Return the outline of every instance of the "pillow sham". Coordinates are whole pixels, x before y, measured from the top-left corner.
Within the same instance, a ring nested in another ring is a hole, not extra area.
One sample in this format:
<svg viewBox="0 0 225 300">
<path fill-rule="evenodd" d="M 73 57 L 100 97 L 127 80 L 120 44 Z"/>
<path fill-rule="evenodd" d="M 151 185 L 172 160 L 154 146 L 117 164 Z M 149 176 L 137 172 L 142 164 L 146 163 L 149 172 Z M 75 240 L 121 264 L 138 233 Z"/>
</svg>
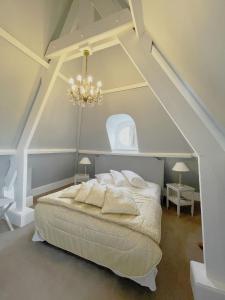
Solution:
<svg viewBox="0 0 225 300">
<path fill-rule="evenodd" d="M 117 186 L 129 186 L 129 182 L 128 181 L 126 178 L 121 172 L 113 170 L 110 170 L 110 172 L 113 178 L 114 184 Z"/>
<path fill-rule="evenodd" d="M 109 213 L 114 214 L 118 214 L 135 215 L 135 216 L 140 214 L 139 210 L 135 202 L 131 196 L 128 192 L 120 189 L 119 188 L 107 187 L 104 204 L 102 208 L 102 213 L 104 214 Z"/>
<path fill-rule="evenodd" d="M 100 184 L 114 184 L 112 175 L 109 173 L 102 173 L 100 174 L 96 174 L 95 176 Z"/>
<path fill-rule="evenodd" d="M 79 191 L 75 197 L 74 200 L 78 202 L 85 202 L 86 199 L 91 191 L 91 190 L 93 186 L 94 185 L 88 182 L 83 182 L 80 187 Z"/>
<path fill-rule="evenodd" d="M 126 170 L 122 170 L 122 173 L 127 179 L 132 186 L 139 188 L 143 188 L 147 187 L 147 183 L 142 177 L 135 173 L 136 172 Z"/>
<path fill-rule="evenodd" d="M 78 185 L 74 185 L 63 190 L 62 191 L 59 197 L 62 198 L 75 198 L 77 194 L 79 191 L 81 185 L 80 184 Z"/>
<path fill-rule="evenodd" d="M 98 183 L 94 183 L 93 187 L 92 187 L 91 191 L 88 195 L 85 201 L 88 205 L 89 204 L 99 207 L 103 207 L 104 201 L 105 200 L 106 186 L 104 186 Z"/>
</svg>

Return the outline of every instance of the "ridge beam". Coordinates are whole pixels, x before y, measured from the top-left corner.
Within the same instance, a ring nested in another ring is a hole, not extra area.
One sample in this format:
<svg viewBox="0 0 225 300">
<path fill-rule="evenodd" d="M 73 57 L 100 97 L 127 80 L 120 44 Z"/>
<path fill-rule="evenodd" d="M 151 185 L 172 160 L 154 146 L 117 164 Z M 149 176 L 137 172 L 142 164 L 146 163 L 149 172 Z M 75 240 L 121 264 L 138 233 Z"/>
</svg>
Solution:
<svg viewBox="0 0 225 300">
<path fill-rule="evenodd" d="M 51 59 L 70 52 L 82 47 L 83 44 L 91 44 L 99 41 L 116 35 L 127 29 L 131 29 L 133 25 L 131 15 L 129 9 L 124 9 L 119 12 L 113 14 L 91 24 L 82 29 L 77 30 L 51 42 L 46 53 L 46 57 Z"/>
</svg>

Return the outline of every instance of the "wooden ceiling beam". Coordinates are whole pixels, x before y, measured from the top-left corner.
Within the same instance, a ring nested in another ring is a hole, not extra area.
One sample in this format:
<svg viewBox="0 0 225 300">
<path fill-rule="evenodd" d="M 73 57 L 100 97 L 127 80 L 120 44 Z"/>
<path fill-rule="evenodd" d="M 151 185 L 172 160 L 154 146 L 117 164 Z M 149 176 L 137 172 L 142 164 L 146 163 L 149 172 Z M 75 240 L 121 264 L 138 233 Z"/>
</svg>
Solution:
<svg viewBox="0 0 225 300">
<path fill-rule="evenodd" d="M 46 56 L 48 58 L 52 58 L 57 57 L 66 53 L 66 54 L 77 49 L 83 45 L 90 43 L 94 43 L 116 35 L 127 29 L 132 28 L 133 24 L 130 12 L 127 8 L 118 12 L 86 26 L 85 28 L 77 30 L 58 39 L 51 42 L 48 48 Z"/>
</svg>

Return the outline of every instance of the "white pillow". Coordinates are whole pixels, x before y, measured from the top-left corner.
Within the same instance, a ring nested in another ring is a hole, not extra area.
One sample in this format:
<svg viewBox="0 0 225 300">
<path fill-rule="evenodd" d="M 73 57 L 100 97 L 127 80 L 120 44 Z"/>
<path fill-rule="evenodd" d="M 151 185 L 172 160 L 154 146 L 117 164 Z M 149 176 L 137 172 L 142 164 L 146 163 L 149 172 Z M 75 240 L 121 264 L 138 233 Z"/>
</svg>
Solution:
<svg viewBox="0 0 225 300">
<path fill-rule="evenodd" d="M 93 186 L 94 185 L 88 182 L 83 182 L 80 187 L 79 191 L 74 199 L 75 201 L 80 202 L 85 202 L 86 199 L 91 191 L 91 190 Z"/>
<path fill-rule="evenodd" d="M 107 189 L 105 197 L 105 201 L 102 209 L 102 213 L 121 214 L 135 215 L 139 215 L 140 213 L 138 208 L 135 202 L 128 192 L 122 190 L 118 188 L 108 187 L 107 188 Z"/>
<path fill-rule="evenodd" d="M 126 178 L 121 172 L 113 170 L 110 170 L 110 172 L 113 178 L 114 184 L 117 186 L 129 186 L 129 182 L 128 181 Z"/>
<path fill-rule="evenodd" d="M 102 173 L 100 174 L 96 174 L 95 176 L 100 184 L 114 184 L 112 176 L 110 173 Z"/>
<path fill-rule="evenodd" d="M 75 198 L 79 190 L 81 185 L 74 185 L 72 186 L 67 188 L 63 190 L 62 191 L 59 197 L 62 198 Z"/>
<path fill-rule="evenodd" d="M 103 207 L 104 202 L 105 198 L 106 186 L 104 186 L 98 183 L 95 183 L 92 188 L 90 193 L 88 195 L 85 201 L 88 204 L 94 205 L 99 207 Z"/>
<path fill-rule="evenodd" d="M 132 186 L 139 188 L 143 188 L 147 187 L 147 183 L 142 177 L 135 173 L 136 172 L 126 170 L 122 170 L 122 173 L 127 179 Z"/>
</svg>

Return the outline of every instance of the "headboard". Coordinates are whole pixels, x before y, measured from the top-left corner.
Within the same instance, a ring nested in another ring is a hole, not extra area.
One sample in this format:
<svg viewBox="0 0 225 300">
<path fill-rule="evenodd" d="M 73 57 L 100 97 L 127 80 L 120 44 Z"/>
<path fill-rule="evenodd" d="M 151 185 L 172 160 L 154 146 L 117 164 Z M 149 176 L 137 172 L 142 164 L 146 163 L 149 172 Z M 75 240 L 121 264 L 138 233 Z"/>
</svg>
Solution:
<svg viewBox="0 0 225 300">
<path fill-rule="evenodd" d="M 159 184 L 163 189 L 164 183 L 164 160 L 159 159 L 152 157 L 145 157 L 114 155 L 97 155 L 95 158 L 95 174 L 109 172 L 111 169 L 120 171 L 124 169 L 133 171 L 142 176 L 145 180 Z"/>
</svg>

